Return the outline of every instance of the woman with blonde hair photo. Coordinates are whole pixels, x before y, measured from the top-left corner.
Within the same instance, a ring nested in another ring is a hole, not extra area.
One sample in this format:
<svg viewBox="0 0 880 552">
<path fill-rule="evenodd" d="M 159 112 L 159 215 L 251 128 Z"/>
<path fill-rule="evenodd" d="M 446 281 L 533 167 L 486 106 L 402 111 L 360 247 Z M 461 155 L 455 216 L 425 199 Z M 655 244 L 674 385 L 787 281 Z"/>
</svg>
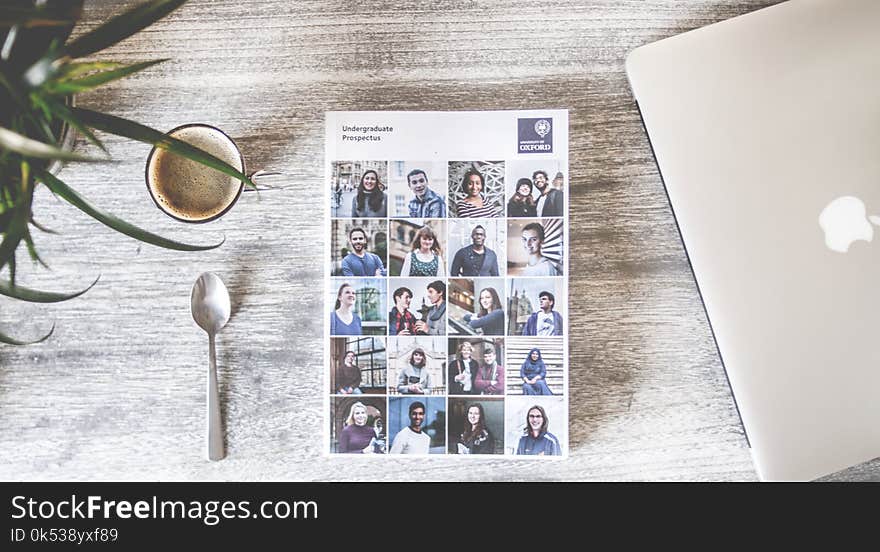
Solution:
<svg viewBox="0 0 880 552">
<path fill-rule="evenodd" d="M 473 352 L 473 345 L 468 341 L 461 341 L 457 349 L 456 359 L 449 363 L 450 388 L 448 392 L 452 395 L 472 394 L 474 379 L 480 364 L 476 360 L 472 358 Z"/>
<path fill-rule="evenodd" d="M 377 417 L 373 427 L 367 426 L 368 416 L 367 406 L 360 402 L 355 402 L 351 407 L 348 416 L 345 421 L 345 427 L 340 431 L 338 453 L 370 454 L 382 451 L 383 444 L 379 440 L 382 430 L 381 418 Z"/>
</svg>

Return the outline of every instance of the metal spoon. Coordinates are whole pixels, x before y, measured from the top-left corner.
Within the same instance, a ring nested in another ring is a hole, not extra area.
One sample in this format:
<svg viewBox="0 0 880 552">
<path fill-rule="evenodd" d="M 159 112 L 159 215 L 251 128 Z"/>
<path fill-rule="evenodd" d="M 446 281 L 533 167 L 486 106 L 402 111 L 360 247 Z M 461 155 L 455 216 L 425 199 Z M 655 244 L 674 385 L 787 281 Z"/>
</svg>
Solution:
<svg viewBox="0 0 880 552">
<path fill-rule="evenodd" d="M 209 350 L 210 362 L 207 389 L 207 408 L 208 458 L 213 461 L 225 458 L 222 424 L 220 412 L 216 365 L 215 334 L 227 324 L 231 311 L 230 299 L 227 289 L 221 279 L 213 273 L 207 272 L 199 276 L 193 287 L 191 297 L 191 307 L 193 319 L 209 335 Z"/>
</svg>

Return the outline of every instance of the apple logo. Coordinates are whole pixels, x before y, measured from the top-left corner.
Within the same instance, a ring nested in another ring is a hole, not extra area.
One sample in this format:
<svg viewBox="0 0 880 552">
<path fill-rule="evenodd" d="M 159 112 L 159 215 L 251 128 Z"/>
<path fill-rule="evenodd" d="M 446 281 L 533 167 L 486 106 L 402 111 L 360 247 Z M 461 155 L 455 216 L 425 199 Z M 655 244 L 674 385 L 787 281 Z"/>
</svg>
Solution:
<svg viewBox="0 0 880 552">
<path fill-rule="evenodd" d="M 825 235 L 826 246 L 831 250 L 842 253 L 846 253 L 852 243 L 859 240 L 869 242 L 873 239 L 874 232 L 871 222 L 880 226 L 880 217 L 872 216 L 867 218 L 865 205 L 860 199 L 850 196 L 842 196 L 831 201 L 822 211 L 819 216 L 819 224 Z"/>
</svg>

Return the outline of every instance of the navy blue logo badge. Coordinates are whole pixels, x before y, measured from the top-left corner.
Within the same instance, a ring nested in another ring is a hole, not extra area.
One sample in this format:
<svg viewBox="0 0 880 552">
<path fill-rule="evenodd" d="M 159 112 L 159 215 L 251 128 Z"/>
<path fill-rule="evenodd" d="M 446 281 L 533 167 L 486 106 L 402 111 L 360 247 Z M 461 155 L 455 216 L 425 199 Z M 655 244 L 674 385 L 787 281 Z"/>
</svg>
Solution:
<svg viewBox="0 0 880 552">
<path fill-rule="evenodd" d="M 553 153 L 553 137 L 552 118 L 520 118 L 518 121 L 518 153 Z"/>
</svg>

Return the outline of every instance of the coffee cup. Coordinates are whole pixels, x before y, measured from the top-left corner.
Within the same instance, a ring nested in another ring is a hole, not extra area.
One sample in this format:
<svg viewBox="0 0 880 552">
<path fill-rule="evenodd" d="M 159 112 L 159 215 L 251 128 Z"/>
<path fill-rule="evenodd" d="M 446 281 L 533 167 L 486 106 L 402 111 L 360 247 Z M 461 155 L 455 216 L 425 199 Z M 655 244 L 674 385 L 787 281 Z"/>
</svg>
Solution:
<svg viewBox="0 0 880 552">
<path fill-rule="evenodd" d="M 147 188 L 157 207 L 171 217 L 182 222 L 201 223 L 215 220 L 227 213 L 239 199 L 243 191 L 255 189 L 245 185 L 241 180 L 162 148 L 154 146 L 147 159 L 145 176 Z M 200 123 L 181 125 L 169 131 L 166 135 L 190 144 L 218 158 L 242 173 L 246 174 L 245 158 L 233 139 L 216 127 Z M 258 171 L 249 175 L 253 183 L 255 177 L 281 174 Z"/>
</svg>

